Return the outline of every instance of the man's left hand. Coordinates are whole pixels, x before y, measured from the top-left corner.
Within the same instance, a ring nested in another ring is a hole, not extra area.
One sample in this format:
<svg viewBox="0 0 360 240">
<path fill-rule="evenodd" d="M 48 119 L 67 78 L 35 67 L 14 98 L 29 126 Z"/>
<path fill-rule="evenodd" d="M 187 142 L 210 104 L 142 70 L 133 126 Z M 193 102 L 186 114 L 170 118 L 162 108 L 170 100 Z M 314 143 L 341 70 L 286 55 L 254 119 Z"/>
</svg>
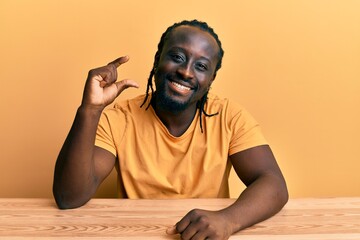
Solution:
<svg viewBox="0 0 360 240">
<path fill-rule="evenodd" d="M 219 211 L 211 211 L 198 209 L 194 209 L 188 213 L 177 223 L 173 226 L 167 229 L 166 234 L 181 234 L 181 239 L 186 240 L 190 239 L 195 240 L 224 240 L 229 238 L 233 232 L 229 223 L 229 221 L 226 217 L 223 212 Z"/>
</svg>

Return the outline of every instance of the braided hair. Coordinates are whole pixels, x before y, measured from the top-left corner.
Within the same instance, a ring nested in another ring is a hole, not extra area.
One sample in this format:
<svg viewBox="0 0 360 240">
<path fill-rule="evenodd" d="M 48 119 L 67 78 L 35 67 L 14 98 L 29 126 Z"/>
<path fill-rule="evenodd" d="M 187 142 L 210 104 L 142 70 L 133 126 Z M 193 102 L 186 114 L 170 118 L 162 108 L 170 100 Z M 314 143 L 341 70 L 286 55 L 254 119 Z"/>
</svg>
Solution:
<svg viewBox="0 0 360 240">
<path fill-rule="evenodd" d="M 202 22 L 197 20 L 193 20 L 189 21 L 185 20 L 180 22 L 176 23 L 169 27 L 167 29 L 162 35 L 160 41 L 158 45 L 158 49 L 155 55 L 154 60 L 153 66 L 150 73 L 148 80 L 145 99 L 144 100 L 140 107 L 143 107 L 147 100 L 149 96 L 149 90 L 151 89 L 152 96 L 154 96 L 153 80 L 152 80 L 159 62 L 160 57 L 162 53 L 163 47 L 170 34 L 176 27 L 183 26 L 190 26 L 197 27 L 202 30 L 209 33 L 213 36 L 217 43 L 219 48 L 218 57 L 218 62 L 215 69 L 215 74 L 221 68 L 222 60 L 224 53 L 221 42 L 218 37 L 218 36 L 210 26 L 206 22 Z M 207 100 L 208 92 L 201 98 L 197 104 L 197 106 L 199 109 L 200 124 L 201 132 L 203 132 L 202 123 L 202 112 L 205 116 L 210 117 L 214 116 L 219 113 L 209 114 L 203 109 Z M 146 110 L 150 107 L 151 101 L 150 101 L 146 108 Z"/>
</svg>

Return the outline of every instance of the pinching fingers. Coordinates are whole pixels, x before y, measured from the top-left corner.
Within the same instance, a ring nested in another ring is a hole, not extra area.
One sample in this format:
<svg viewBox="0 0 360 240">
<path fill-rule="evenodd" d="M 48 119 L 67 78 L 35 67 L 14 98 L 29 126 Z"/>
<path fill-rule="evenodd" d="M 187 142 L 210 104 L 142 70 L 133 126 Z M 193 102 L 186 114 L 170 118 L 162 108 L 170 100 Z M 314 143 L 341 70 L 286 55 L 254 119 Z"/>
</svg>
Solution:
<svg viewBox="0 0 360 240">
<path fill-rule="evenodd" d="M 120 57 L 109 63 L 108 65 L 112 65 L 116 68 L 117 68 L 124 63 L 125 63 L 129 60 L 129 56 L 123 56 L 121 57 Z"/>
<path fill-rule="evenodd" d="M 115 83 L 118 90 L 118 94 L 119 94 L 124 90 L 130 87 L 138 88 L 139 87 L 138 83 L 132 80 L 128 79 L 125 79 L 121 81 Z"/>
</svg>

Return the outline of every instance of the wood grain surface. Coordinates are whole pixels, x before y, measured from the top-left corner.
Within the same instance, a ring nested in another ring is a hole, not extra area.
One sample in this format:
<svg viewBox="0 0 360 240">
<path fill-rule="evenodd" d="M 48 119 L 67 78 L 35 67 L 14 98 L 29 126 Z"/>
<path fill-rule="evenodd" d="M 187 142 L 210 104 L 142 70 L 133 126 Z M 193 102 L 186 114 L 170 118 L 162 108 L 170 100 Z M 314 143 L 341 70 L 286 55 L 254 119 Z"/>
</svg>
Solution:
<svg viewBox="0 0 360 240">
<path fill-rule="evenodd" d="M 168 236 L 165 232 L 166 228 L 176 223 L 190 210 L 196 208 L 215 210 L 223 208 L 231 204 L 235 199 L 188 199 L 166 200 L 140 200 L 118 199 L 94 199 L 81 208 L 69 210 L 58 210 L 53 199 L 22 199 L 2 198 L 0 202 L 0 239 L 136 239 L 180 239 L 178 235 Z M 267 220 L 235 234 L 230 239 L 258 240 L 263 239 L 270 240 L 281 239 L 294 240 L 306 239 L 317 240 L 334 240 L 353 239 L 360 240 L 360 198 L 325 198 L 321 199 L 291 199 L 281 212 L 275 216 Z"/>
</svg>

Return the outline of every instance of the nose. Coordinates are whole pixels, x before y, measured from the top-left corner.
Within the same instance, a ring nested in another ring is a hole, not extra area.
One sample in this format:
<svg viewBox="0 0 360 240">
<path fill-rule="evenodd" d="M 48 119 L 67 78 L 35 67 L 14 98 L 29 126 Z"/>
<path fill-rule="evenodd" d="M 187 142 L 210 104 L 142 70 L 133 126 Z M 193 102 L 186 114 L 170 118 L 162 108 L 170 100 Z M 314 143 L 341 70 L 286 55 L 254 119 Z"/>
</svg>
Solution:
<svg viewBox="0 0 360 240">
<path fill-rule="evenodd" d="M 182 65 L 178 67 L 177 72 L 183 79 L 188 80 L 193 78 L 194 77 L 194 73 L 192 68 L 191 65 L 192 64 L 187 64 L 186 63 L 182 64 Z"/>
</svg>

